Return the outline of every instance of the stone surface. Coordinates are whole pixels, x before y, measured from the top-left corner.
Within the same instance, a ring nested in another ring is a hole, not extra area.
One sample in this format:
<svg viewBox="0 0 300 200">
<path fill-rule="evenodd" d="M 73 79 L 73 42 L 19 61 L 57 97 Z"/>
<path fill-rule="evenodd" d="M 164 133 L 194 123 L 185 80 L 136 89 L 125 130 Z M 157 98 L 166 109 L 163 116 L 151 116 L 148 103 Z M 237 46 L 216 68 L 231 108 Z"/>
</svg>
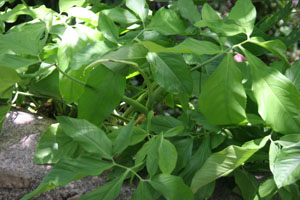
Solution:
<svg viewBox="0 0 300 200">
<path fill-rule="evenodd" d="M 55 121 L 53 120 L 36 115 L 30 114 L 26 112 L 13 110 L 9 112 L 3 125 L 2 132 L 0 136 L 0 200 L 17 200 L 37 187 L 47 173 L 51 169 L 51 165 L 35 165 L 33 162 L 33 158 L 35 149 L 40 136 L 47 127 Z M 98 176 L 96 177 L 87 177 L 71 183 L 63 188 L 58 188 L 42 194 L 33 199 L 40 200 L 74 200 L 85 193 L 93 190 L 103 185 L 106 181 L 105 176 Z M 133 185 L 127 185 L 125 184 L 122 189 L 118 200 L 125 200 L 130 199 L 134 189 Z"/>
</svg>

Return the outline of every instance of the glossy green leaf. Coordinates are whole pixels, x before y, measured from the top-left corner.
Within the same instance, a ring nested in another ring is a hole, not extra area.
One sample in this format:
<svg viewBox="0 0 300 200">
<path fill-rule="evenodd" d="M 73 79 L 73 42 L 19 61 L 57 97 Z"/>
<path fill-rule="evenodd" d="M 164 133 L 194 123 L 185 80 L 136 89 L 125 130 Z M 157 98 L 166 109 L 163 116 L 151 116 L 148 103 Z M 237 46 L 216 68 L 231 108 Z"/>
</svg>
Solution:
<svg viewBox="0 0 300 200">
<path fill-rule="evenodd" d="M 174 145 L 169 141 L 165 139 L 164 138 L 159 146 L 158 153 L 158 161 L 159 167 L 162 172 L 162 173 L 169 174 L 175 169 L 177 160 L 177 151 Z"/>
<path fill-rule="evenodd" d="M 80 6 L 86 1 L 84 0 L 59 0 L 59 8 L 60 12 L 65 12 L 70 8 L 74 6 Z"/>
<path fill-rule="evenodd" d="M 111 158 L 112 156 L 112 144 L 111 142 L 106 135 L 106 133 L 96 126 L 85 120 L 67 117 L 59 116 L 61 117 L 57 117 L 57 119 L 65 134 L 72 138 L 75 141 L 83 148 L 88 152 L 97 154 L 102 156 L 106 158 Z"/>
<path fill-rule="evenodd" d="M 25 72 L 27 71 L 29 66 L 40 62 L 41 61 L 37 58 L 24 58 L 16 55 L 6 54 L 2 54 L 4 55 L 0 55 L 0 66 L 9 67 L 16 70 L 19 73 Z"/>
<path fill-rule="evenodd" d="M 299 115 L 300 109 L 300 94 L 296 87 L 287 78 L 274 68 L 267 67 L 260 59 L 256 57 L 246 50 L 244 50 L 246 56 L 249 62 L 251 68 L 252 84 L 252 89 L 255 97 L 258 104 L 258 109 L 260 116 L 264 119 L 267 124 L 271 126 L 274 131 L 279 132 L 284 134 L 299 133 L 300 123 L 300 119 Z M 280 118 L 277 116 L 280 115 Z"/>
<path fill-rule="evenodd" d="M 290 185 L 290 184 L 294 183 L 300 179 L 300 164 L 299 166 L 300 158 L 300 142 L 296 142 L 298 143 L 291 143 L 288 145 L 283 146 L 283 147 L 278 149 L 270 148 L 270 151 L 273 151 L 273 153 L 271 152 L 274 156 L 269 158 L 273 160 L 271 161 L 270 162 L 270 168 L 273 174 L 275 182 L 278 188 L 279 188 Z"/>
<path fill-rule="evenodd" d="M 271 199 L 275 194 L 277 190 L 277 187 L 273 178 L 270 178 L 266 180 L 260 184 L 258 189 L 258 193 L 261 198 L 264 198 Z"/>
<path fill-rule="evenodd" d="M 162 7 L 156 12 L 150 23 L 147 28 L 158 31 L 160 33 L 164 35 L 169 35 L 182 34 L 184 33 L 186 28 L 184 23 L 180 18 L 176 11 Z"/>
<path fill-rule="evenodd" d="M 21 80 L 19 76 L 15 70 L 11 68 L 0 66 L 0 98 L 10 98 L 12 90 L 11 92 L 11 90 L 14 85 Z"/>
<path fill-rule="evenodd" d="M 171 200 L 183 200 L 181 199 L 189 200 L 193 200 L 194 196 L 190 188 L 186 185 L 185 184 L 181 178 L 176 176 L 165 174 L 161 174 L 151 179 L 150 182 L 149 182 L 153 188 L 163 195 L 166 199 Z"/>
<path fill-rule="evenodd" d="M 148 6 L 146 2 L 146 0 L 126 0 L 126 6 L 138 15 L 140 19 L 144 22 L 146 18 L 148 15 Z"/>
<path fill-rule="evenodd" d="M 99 17 L 98 24 L 98 28 L 108 40 L 112 41 L 117 43 L 118 41 L 119 34 L 117 26 L 114 23 L 109 17 L 104 14 L 105 13 L 100 12 Z"/>
<path fill-rule="evenodd" d="M 192 38 L 188 38 L 176 46 L 167 48 L 150 41 L 141 41 L 140 43 L 146 47 L 149 51 L 158 53 L 160 52 L 164 52 L 183 53 L 194 53 L 200 55 L 205 55 L 203 54 L 210 55 L 220 53 L 221 50 L 219 46 L 211 42 L 207 41 L 197 40 Z"/>
<path fill-rule="evenodd" d="M 299 92 L 300 90 L 300 60 L 297 60 L 291 67 L 286 70 L 286 75 L 289 80 L 295 85 Z"/>
<path fill-rule="evenodd" d="M 119 195 L 122 185 L 129 171 L 125 171 L 121 176 L 116 178 L 110 182 L 91 192 L 88 193 L 80 197 L 78 200 L 100 200 L 98 199 L 105 200 L 112 200 L 116 199 Z"/>
<path fill-rule="evenodd" d="M 242 147 L 231 145 L 221 151 L 215 153 L 210 156 L 205 162 L 202 167 L 198 170 L 193 178 L 192 182 L 191 187 L 194 193 L 198 191 L 202 187 L 207 184 L 221 177 L 229 174 L 246 161 L 256 152 L 263 147 L 264 147 L 270 136 L 266 136 L 265 138 L 261 139 L 253 140 L 246 143 Z"/>
<path fill-rule="evenodd" d="M 239 69 L 236 65 L 232 55 L 228 54 L 223 60 L 218 67 L 214 72 L 206 81 L 200 95 L 199 102 L 199 108 L 206 118 L 210 123 L 219 125 L 232 124 L 237 124 L 243 122 L 246 118 L 245 107 L 246 109 L 246 94 L 242 84 L 242 75 Z"/>
<path fill-rule="evenodd" d="M 239 169 L 236 169 L 234 172 L 235 183 L 237 184 L 242 194 L 243 199 L 246 200 L 253 200 L 255 197 L 257 193 L 258 187 L 258 183 L 256 179 L 250 174 L 247 171 Z"/>
<path fill-rule="evenodd" d="M 178 3 L 178 7 L 180 12 L 183 17 L 194 22 L 201 20 L 201 16 L 198 10 L 197 4 L 196 6 L 193 1 L 187 0 L 179 0 Z"/>
<path fill-rule="evenodd" d="M 47 38 L 45 34 L 46 28 L 46 24 L 43 22 L 35 22 L 37 23 L 25 24 L 21 24 L 8 31 L 6 34 L 0 35 L 0 54 L 5 53 L 9 53 L 7 52 L 11 51 L 17 54 L 21 54 L 37 56 L 41 51 L 44 44 L 45 44 L 46 38 Z"/>
<path fill-rule="evenodd" d="M 238 0 L 233 7 L 230 12 L 228 18 L 234 20 L 237 24 L 243 28 L 245 33 L 249 36 L 250 36 L 254 28 L 255 21 L 256 17 L 256 10 L 251 0 Z"/>
<path fill-rule="evenodd" d="M 86 119 L 93 123 L 98 124 L 103 122 L 110 114 L 116 106 L 118 106 L 123 97 L 125 89 L 125 77 L 122 76 L 113 72 L 102 65 L 99 65 L 93 69 L 89 74 L 87 81 L 88 85 L 93 88 L 86 87 L 84 92 L 82 96 L 81 96 L 79 100 L 78 111 L 78 118 Z"/>
<path fill-rule="evenodd" d="M 277 39 L 278 40 L 274 40 L 264 41 L 263 38 L 253 37 L 251 38 L 250 38 L 249 42 L 253 43 L 262 47 L 266 49 L 276 55 L 277 55 L 284 61 L 289 65 L 289 62 L 286 55 L 287 53 L 287 49 L 284 43 L 281 41 Z"/>
<path fill-rule="evenodd" d="M 58 123 L 54 124 L 53 124 L 42 134 L 36 149 L 34 156 L 34 160 L 35 164 L 53 164 L 57 163 L 60 159 L 67 157 L 71 157 L 74 154 L 78 147 L 77 143 L 73 141 L 73 139 L 64 133 L 61 127 Z"/>
<path fill-rule="evenodd" d="M 138 186 L 131 199 L 132 200 L 153 200 L 154 198 L 152 194 L 152 191 L 150 190 L 150 186 L 147 182 L 143 181 L 140 181 L 139 185 Z"/>
<path fill-rule="evenodd" d="M 185 63 L 181 55 L 177 54 L 165 53 L 147 53 L 147 59 L 151 64 L 151 69 L 153 73 L 154 77 L 158 84 L 169 92 L 176 94 L 181 93 L 185 93 L 190 94 L 192 93 L 193 85 L 192 79 L 188 67 Z"/>
<path fill-rule="evenodd" d="M 53 189 L 57 187 L 61 187 L 65 186 L 72 181 L 74 181 L 87 176 L 95 176 L 99 175 L 104 171 L 111 168 L 113 166 L 112 163 L 107 162 L 97 158 L 85 156 L 74 159 L 68 158 L 61 159 L 51 170 L 46 176 L 43 180 L 41 184 L 32 192 L 24 196 L 21 200 L 27 200 L 43 192 Z"/>
<path fill-rule="evenodd" d="M 109 16 L 111 20 L 118 23 L 127 24 L 136 23 L 139 19 L 133 14 L 129 11 L 125 9 L 117 7 L 115 7 L 111 9 L 104 10 L 100 11 L 103 13 L 107 16 Z"/>
<path fill-rule="evenodd" d="M 129 145 L 131 141 L 131 139 L 133 132 L 134 123 L 134 119 L 130 121 L 130 122 L 127 126 L 121 127 L 118 133 L 116 140 L 115 139 L 113 149 L 114 153 L 118 154 L 125 150 Z"/>
</svg>

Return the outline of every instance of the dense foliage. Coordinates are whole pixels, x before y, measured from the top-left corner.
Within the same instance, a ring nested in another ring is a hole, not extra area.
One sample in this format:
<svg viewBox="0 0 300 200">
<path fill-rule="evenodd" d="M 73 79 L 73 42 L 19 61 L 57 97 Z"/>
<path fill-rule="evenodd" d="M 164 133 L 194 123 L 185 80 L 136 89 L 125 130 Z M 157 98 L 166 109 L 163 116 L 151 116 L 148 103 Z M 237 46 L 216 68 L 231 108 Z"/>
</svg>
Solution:
<svg viewBox="0 0 300 200">
<path fill-rule="evenodd" d="M 106 4 L 93 0 L 59 0 L 58 12 L 43 6 L 29 6 L 24 2 L 2 12 L 0 16 L 0 123 L 13 104 L 41 112 L 46 109 L 56 118 L 58 123 L 51 125 L 42 135 L 33 159 L 36 164 L 55 164 L 51 171 L 34 191 L 24 196 L 23 200 L 29 199 L 41 193 L 86 176 L 96 176 L 109 169 L 109 182 L 92 192 L 86 194 L 78 199 L 115 199 L 119 194 L 122 184 L 126 179 L 137 184 L 137 189 L 132 196 L 132 200 L 147 199 L 207 199 L 214 193 L 216 179 L 224 176 L 233 177 L 236 185 L 234 191 L 245 199 L 273 199 L 275 195 L 280 195 L 282 199 L 300 199 L 299 185 L 300 173 L 300 61 L 293 61 L 292 67 L 287 56 L 287 48 L 299 41 L 300 37 L 298 30 L 277 39 L 266 33 L 294 10 L 292 2 L 284 3 L 283 8 L 257 21 L 257 11 L 251 0 L 238 0 L 228 13 L 222 16 L 207 3 L 184 0 L 172 1 L 167 7 L 155 8 L 145 0 L 123 0 L 118 6 Z M 0 7 L 14 1 L 0 0 Z M 22 16 L 23 23 L 15 23 Z"/>
</svg>

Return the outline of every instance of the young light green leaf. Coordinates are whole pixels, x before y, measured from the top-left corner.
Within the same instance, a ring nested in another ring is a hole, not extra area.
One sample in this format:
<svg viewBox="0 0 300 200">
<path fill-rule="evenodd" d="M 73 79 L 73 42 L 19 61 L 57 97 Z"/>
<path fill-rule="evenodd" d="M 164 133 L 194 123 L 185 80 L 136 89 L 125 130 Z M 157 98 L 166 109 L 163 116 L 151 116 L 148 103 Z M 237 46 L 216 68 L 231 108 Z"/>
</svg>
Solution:
<svg viewBox="0 0 300 200">
<path fill-rule="evenodd" d="M 80 6 L 86 1 L 84 0 L 59 0 L 59 9 L 61 13 L 64 12 L 65 12 L 70 8 L 74 6 Z"/>
<path fill-rule="evenodd" d="M 158 31 L 160 33 L 164 35 L 171 35 L 180 34 L 184 34 L 186 28 L 184 23 L 180 18 L 176 11 L 162 7 L 156 12 L 152 20 L 148 26 L 147 28 Z"/>
<path fill-rule="evenodd" d="M 78 200 L 100 200 L 98 199 L 105 200 L 115 200 L 119 195 L 123 182 L 125 179 L 129 171 L 127 169 L 121 176 L 116 178 L 110 182 L 91 192 L 88 193 L 80 197 Z"/>
<path fill-rule="evenodd" d="M 167 174 L 160 174 L 149 181 L 149 182 L 153 188 L 163 195 L 166 199 L 171 200 L 183 200 L 181 199 L 188 200 L 194 200 L 194 196 L 191 190 L 183 181 L 180 177 L 175 176 Z"/>
<path fill-rule="evenodd" d="M 202 187 L 207 184 L 221 177 L 229 174 L 246 161 L 256 152 L 263 147 L 264 147 L 269 138 L 269 136 L 264 137 L 266 138 L 250 141 L 246 143 L 241 147 L 233 145 L 228 146 L 228 147 L 221 151 L 213 154 L 206 160 L 202 167 L 198 170 L 193 178 L 192 182 L 191 187 L 194 193 L 198 191 Z"/>
<path fill-rule="evenodd" d="M 21 79 L 18 74 L 14 69 L 6 67 L 0 66 L 0 98 L 6 99 L 4 98 L 10 98 L 11 94 L 12 87 L 18 82 L 22 80 Z"/>
<path fill-rule="evenodd" d="M 196 5 L 195 5 L 193 1 L 189 0 L 179 0 L 178 3 L 178 7 L 180 12 L 183 17 L 189 20 L 193 20 L 191 21 L 196 22 L 200 20 L 201 20 L 201 16 Z"/>
<path fill-rule="evenodd" d="M 83 148 L 88 152 L 97 154 L 102 156 L 106 158 L 111 158 L 112 156 L 112 144 L 111 142 L 106 135 L 106 133 L 96 126 L 85 120 L 79 119 L 74 119 L 74 118 L 59 116 L 61 117 L 57 117 L 57 119 L 64 132 L 75 141 Z"/>
<path fill-rule="evenodd" d="M 140 19 L 144 22 L 146 18 L 148 15 L 148 6 L 145 0 L 126 0 L 126 6 L 138 15 Z"/>
<path fill-rule="evenodd" d="M 34 160 L 35 164 L 53 164 L 57 163 L 60 159 L 67 157 L 71 157 L 74 154 L 78 147 L 78 143 L 74 142 L 73 139 L 64 133 L 61 127 L 58 123 L 54 124 L 53 124 L 42 134 L 36 149 L 34 156 Z"/>
<path fill-rule="evenodd" d="M 258 183 L 256 179 L 250 174 L 247 171 L 239 169 L 236 169 L 234 172 L 235 183 L 236 183 L 241 191 L 242 195 L 244 200 L 253 200 L 255 197 L 257 193 L 258 187 Z"/>
<path fill-rule="evenodd" d="M 190 72 L 181 55 L 177 54 L 165 53 L 150 53 L 150 51 L 147 55 L 147 59 L 151 64 L 151 69 L 153 73 L 154 77 L 158 84 L 169 92 L 175 94 L 184 93 L 191 94 L 192 92 L 193 84 Z"/>
<path fill-rule="evenodd" d="M 120 128 L 120 131 L 119 129 L 118 134 L 116 140 L 114 141 L 113 152 L 117 154 L 121 153 L 123 151 L 129 146 L 131 139 L 131 138 L 133 131 L 134 123 L 134 119 L 132 119 L 128 125 Z"/>
<path fill-rule="evenodd" d="M 129 11 L 125 9 L 117 7 L 116 7 L 109 9 L 100 11 L 103 13 L 107 16 L 109 16 L 111 20 L 118 23 L 127 24 L 136 23 L 139 19 L 133 14 Z"/>
<path fill-rule="evenodd" d="M 237 24 L 243 28 L 245 33 L 249 36 L 250 36 L 254 28 L 255 21 L 256 17 L 256 10 L 251 0 L 238 0 L 233 7 L 230 12 L 228 18 L 234 20 Z"/>
<path fill-rule="evenodd" d="M 293 83 L 298 90 L 299 92 L 300 90 L 300 60 L 297 60 L 291 67 L 286 70 L 286 75 L 289 80 Z"/>
<path fill-rule="evenodd" d="M 246 109 L 246 94 L 242 82 L 242 75 L 239 69 L 236 65 L 232 55 L 228 54 L 223 60 L 218 67 L 211 76 L 207 79 L 205 83 L 199 99 L 199 108 L 206 118 L 210 123 L 218 125 L 233 124 L 237 124 L 243 122 L 246 118 L 245 107 Z"/>
<path fill-rule="evenodd" d="M 270 168 L 273 174 L 275 182 L 278 188 L 284 187 L 294 183 L 300 179 L 300 164 L 299 166 L 300 158 L 300 142 L 296 142 L 298 143 L 290 143 L 290 144 L 278 149 L 270 148 L 270 151 L 274 151 L 273 152 L 269 152 L 275 156 L 269 158 L 273 160 L 270 163 Z"/>
<path fill-rule="evenodd" d="M 177 160 L 177 152 L 175 146 L 169 141 L 165 139 L 162 139 L 162 141 L 160 145 L 159 144 L 158 155 L 158 163 L 159 167 L 162 172 L 162 173 L 169 174 L 175 169 Z"/>
<path fill-rule="evenodd" d="M 277 187 L 273 178 L 274 177 L 272 177 L 268 179 L 263 182 L 259 185 L 258 193 L 261 198 L 265 198 L 270 199 L 276 194 L 277 188 Z"/>
<path fill-rule="evenodd" d="M 138 186 L 131 199 L 132 200 L 153 200 L 154 198 L 152 194 L 152 191 L 150 189 L 150 185 L 146 182 L 144 181 L 140 181 L 139 185 Z"/>
<path fill-rule="evenodd" d="M 149 51 L 158 53 L 161 52 L 183 53 L 194 53 L 198 55 L 211 55 L 215 54 L 220 53 L 221 50 L 219 46 L 211 42 L 198 40 L 192 38 L 188 38 L 176 46 L 172 47 L 164 47 L 150 41 L 141 41 L 140 43 L 146 47 Z"/>
<path fill-rule="evenodd" d="M 98 124 L 103 122 L 110 114 L 116 106 L 118 106 L 123 97 L 125 89 L 125 77 L 113 72 L 102 65 L 99 65 L 93 69 L 89 74 L 87 81 L 87 84 L 91 87 L 86 87 L 84 92 L 82 96 L 81 96 L 79 100 L 78 111 L 78 117 L 81 118 L 86 119 L 93 123 Z"/>
<path fill-rule="evenodd" d="M 72 181 L 74 181 L 87 176 L 95 176 L 99 175 L 104 171 L 113 167 L 113 164 L 102 160 L 98 158 L 85 156 L 74 159 L 68 158 L 64 158 L 59 161 L 51 170 L 43 180 L 41 184 L 32 192 L 24 196 L 21 200 L 27 200 L 43 192 L 53 189 L 57 187 L 61 187 L 65 186 Z"/>
<path fill-rule="evenodd" d="M 266 123 L 271 126 L 274 131 L 279 132 L 285 134 L 298 133 L 300 126 L 300 119 L 299 115 L 300 111 L 300 94 L 296 87 L 283 75 L 280 72 L 273 68 L 267 67 L 260 59 L 256 57 L 246 50 L 244 49 L 245 54 L 249 62 L 251 68 L 252 84 L 252 89 L 257 102 L 258 106 L 259 113 Z M 278 117 L 279 112 L 281 117 L 279 119 Z"/>
<path fill-rule="evenodd" d="M 289 65 L 289 62 L 286 55 L 287 51 L 287 49 L 284 43 L 281 41 L 277 39 L 278 40 L 272 40 L 266 41 L 265 42 L 263 38 L 255 37 L 251 37 L 253 38 L 250 38 L 249 42 L 253 43 L 262 47 L 266 49 L 274 54 L 279 56 L 283 61 Z"/>
<path fill-rule="evenodd" d="M 117 43 L 118 41 L 119 34 L 117 26 L 114 23 L 109 17 L 104 14 L 105 13 L 100 12 L 99 17 L 98 24 L 98 28 L 103 34 L 107 39 L 113 42 Z"/>
</svg>

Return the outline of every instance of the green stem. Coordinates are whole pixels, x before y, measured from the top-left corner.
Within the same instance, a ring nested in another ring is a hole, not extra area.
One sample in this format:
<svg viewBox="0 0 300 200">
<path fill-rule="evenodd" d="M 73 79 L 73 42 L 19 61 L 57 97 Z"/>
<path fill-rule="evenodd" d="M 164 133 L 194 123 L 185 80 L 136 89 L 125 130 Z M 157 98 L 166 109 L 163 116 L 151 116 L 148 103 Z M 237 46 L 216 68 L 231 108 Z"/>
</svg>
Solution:
<svg viewBox="0 0 300 200">
<path fill-rule="evenodd" d="M 123 99 L 126 103 L 132 106 L 144 114 L 147 115 L 148 111 L 148 110 L 144 105 L 140 103 L 135 100 L 128 97 L 124 96 Z"/>
<path fill-rule="evenodd" d="M 132 169 L 122 165 L 118 164 L 113 160 L 112 161 L 114 166 L 128 170 L 138 178 L 141 180 L 139 181 L 149 181 L 146 179 L 144 179 L 137 173 Z"/>
<path fill-rule="evenodd" d="M 121 116 L 117 115 L 113 113 L 111 113 L 112 116 L 123 121 L 128 122 L 126 123 L 130 122 L 130 120 Z"/>
<path fill-rule="evenodd" d="M 134 62 L 126 61 L 122 60 L 110 59 L 100 59 L 98 60 L 97 60 L 92 63 L 85 68 L 84 73 L 85 73 L 87 69 L 96 66 L 98 64 L 105 62 L 113 62 L 125 64 L 132 66 L 133 68 L 141 74 L 147 86 L 148 90 L 148 97 L 147 104 L 146 104 L 149 109 L 149 106 L 148 106 L 152 93 L 152 89 L 150 80 L 145 72 L 141 69 L 140 68 L 138 64 Z"/>
</svg>

